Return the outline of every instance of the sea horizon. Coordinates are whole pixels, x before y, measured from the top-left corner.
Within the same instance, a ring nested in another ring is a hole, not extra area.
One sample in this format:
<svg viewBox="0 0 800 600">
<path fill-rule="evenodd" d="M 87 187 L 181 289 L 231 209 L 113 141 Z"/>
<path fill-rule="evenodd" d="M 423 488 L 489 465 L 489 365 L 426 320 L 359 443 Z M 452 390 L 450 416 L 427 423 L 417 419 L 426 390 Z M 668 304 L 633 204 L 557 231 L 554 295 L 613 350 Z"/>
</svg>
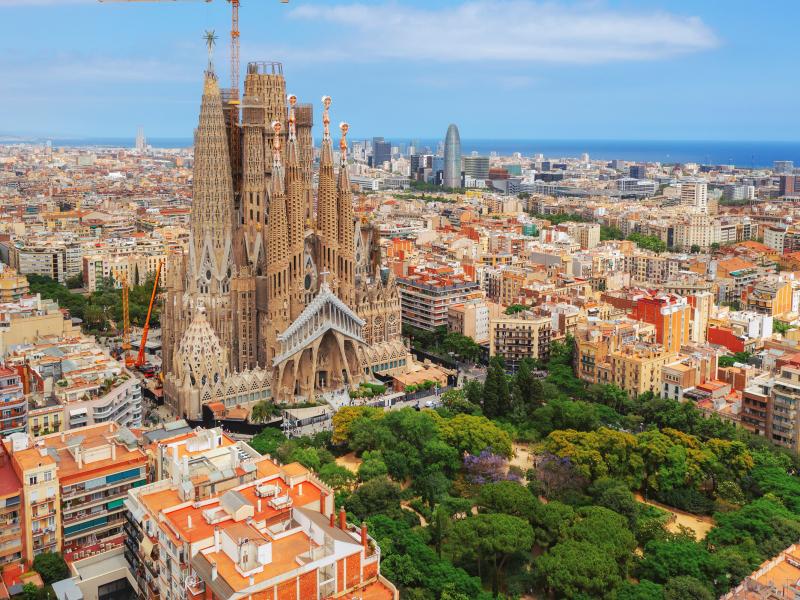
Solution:
<svg viewBox="0 0 800 600">
<path fill-rule="evenodd" d="M 643 140 L 599 139 L 514 139 L 462 138 L 462 156 L 476 152 L 480 155 L 488 155 L 494 152 L 501 156 L 511 156 L 517 152 L 528 158 L 541 153 L 548 159 L 577 158 L 586 152 L 592 160 L 619 160 L 635 162 L 658 162 L 664 164 L 694 163 L 718 165 L 733 165 L 746 168 L 772 167 L 774 160 L 792 160 L 800 167 L 800 142 L 757 140 Z M 0 139 L 2 145 L 45 143 L 49 140 L 54 147 L 105 148 L 130 148 L 135 146 L 135 137 L 91 137 L 77 138 L 7 136 Z M 152 148 L 175 149 L 192 147 L 192 137 L 153 137 L 146 140 Z M 434 138 L 397 137 L 393 139 L 386 137 L 394 145 L 409 145 L 412 139 L 419 141 L 421 148 L 427 147 L 434 151 L 441 140 Z M 362 138 L 353 138 L 359 142 Z"/>
</svg>

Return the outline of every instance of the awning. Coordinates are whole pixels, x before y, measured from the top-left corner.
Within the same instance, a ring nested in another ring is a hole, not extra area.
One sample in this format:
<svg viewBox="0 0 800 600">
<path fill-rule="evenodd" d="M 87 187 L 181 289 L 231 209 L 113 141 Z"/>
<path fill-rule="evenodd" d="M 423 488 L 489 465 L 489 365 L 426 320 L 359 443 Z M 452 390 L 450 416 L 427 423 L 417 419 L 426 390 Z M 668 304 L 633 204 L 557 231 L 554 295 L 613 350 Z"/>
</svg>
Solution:
<svg viewBox="0 0 800 600">
<path fill-rule="evenodd" d="M 147 535 L 144 535 L 142 540 L 140 544 L 140 547 L 144 556 L 149 556 L 154 546 L 153 544 Z"/>
</svg>

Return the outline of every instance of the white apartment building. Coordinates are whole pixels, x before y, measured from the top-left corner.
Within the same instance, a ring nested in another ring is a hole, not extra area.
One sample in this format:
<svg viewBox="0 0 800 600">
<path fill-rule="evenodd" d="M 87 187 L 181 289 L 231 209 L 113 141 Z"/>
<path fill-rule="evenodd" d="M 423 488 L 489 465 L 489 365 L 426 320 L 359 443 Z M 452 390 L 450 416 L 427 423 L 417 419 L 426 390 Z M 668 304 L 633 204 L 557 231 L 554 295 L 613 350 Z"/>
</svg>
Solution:
<svg viewBox="0 0 800 600">
<path fill-rule="evenodd" d="M 708 202 L 707 183 L 700 181 L 681 182 L 681 204 L 693 207 L 698 212 L 707 215 L 709 211 Z"/>
</svg>

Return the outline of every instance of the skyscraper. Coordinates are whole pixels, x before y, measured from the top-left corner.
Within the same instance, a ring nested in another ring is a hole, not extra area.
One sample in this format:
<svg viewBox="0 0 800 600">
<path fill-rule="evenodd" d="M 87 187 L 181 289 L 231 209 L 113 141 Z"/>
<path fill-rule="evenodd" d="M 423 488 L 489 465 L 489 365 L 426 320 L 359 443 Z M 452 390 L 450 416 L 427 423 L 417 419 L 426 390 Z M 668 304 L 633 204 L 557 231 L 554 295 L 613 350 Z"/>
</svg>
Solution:
<svg viewBox="0 0 800 600">
<path fill-rule="evenodd" d="M 458 128 L 455 124 L 450 124 L 448 128 L 445 140 L 444 157 L 444 167 L 443 186 L 447 188 L 461 188 L 461 146 Z"/>
<path fill-rule="evenodd" d="M 372 168 L 382 168 L 384 162 L 389 162 L 391 159 L 391 143 L 384 140 L 382 136 L 373 138 L 372 151 Z"/>
</svg>

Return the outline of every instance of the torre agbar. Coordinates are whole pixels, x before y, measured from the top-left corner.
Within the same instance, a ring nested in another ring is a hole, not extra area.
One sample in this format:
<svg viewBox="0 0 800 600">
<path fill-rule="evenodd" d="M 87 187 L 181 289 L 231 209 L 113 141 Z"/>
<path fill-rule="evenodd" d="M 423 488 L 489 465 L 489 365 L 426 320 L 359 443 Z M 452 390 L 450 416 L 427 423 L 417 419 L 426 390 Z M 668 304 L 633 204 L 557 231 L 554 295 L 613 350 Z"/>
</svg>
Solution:
<svg viewBox="0 0 800 600">
<path fill-rule="evenodd" d="M 404 371 L 412 359 L 401 338 L 401 305 L 392 273 L 381 269 L 378 231 L 356 220 L 347 165 L 347 124 L 342 123 L 337 161 L 330 133 L 329 96 L 322 99 L 324 133 L 319 153 L 318 184 L 314 185 L 312 126 L 314 112 L 310 104 L 298 104 L 295 96 L 287 96 L 281 63 L 249 63 L 241 103 L 229 100 L 239 94 L 222 93 L 211 65 L 205 74 L 200 114 L 194 142 L 193 192 L 188 253 L 169 256 L 166 274 L 166 297 L 163 315 L 163 363 L 165 400 L 177 414 L 193 419 L 201 417 L 202 404 L 213 402 L 246 407 L 266 398 L 279 403 L 305 402 L 325 394 L 351 388 L 373 377 L 373 368 L 389 375 Z"/>
</svg>

